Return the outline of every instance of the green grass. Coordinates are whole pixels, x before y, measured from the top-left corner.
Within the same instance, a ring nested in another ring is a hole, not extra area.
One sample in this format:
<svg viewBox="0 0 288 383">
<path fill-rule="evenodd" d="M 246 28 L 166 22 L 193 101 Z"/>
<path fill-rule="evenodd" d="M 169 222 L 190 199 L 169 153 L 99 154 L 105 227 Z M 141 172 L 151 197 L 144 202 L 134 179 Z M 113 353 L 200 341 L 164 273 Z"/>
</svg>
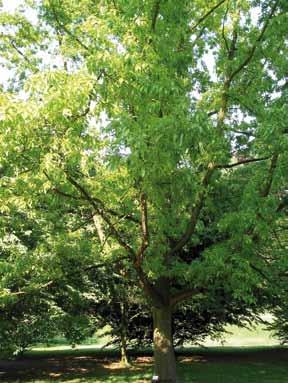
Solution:
<svg viewBox="0 0 288 383">
<path fill-rule="evenodd" d="M 243 363 L 238 362 L 234 362 L 200 363 L 180 368 L 180 376 L 183 382 L 200 383 L 222 383 L 226 382 L 233 383 L 288 383 L 287 367 L 287 363 L 273 363 L 265 361 L 265 363 L 261 362 L 251 362 L 247 361 Z"/>
<path fill-rule="evenodd" d="M 280 347 L 233 348 L 195 348 L 179 350 L 177 365 L 180 383 L 284 383 L 288 383 L 288 348 Z M 55 382 L 76 383 L 99 383 L 103 382 L 112 383 L 145 383 L 150 381 L 152 373 L 152 365 L 149 357 L 134 358 L 131 369 L 123 369 L 112 359 L 112 354 L 100 355 L 94 348 L 94 355 L 90 348 L 90 354 L 85 353 L 85 350 L 77 350 L 73 354 L 60 350 L 51 357 L 47 358 L 47 354 L 39 351 L 31 353 L 22 360 L 10 363 L 10 374 L 1 374 L 4 370 L 0 362 L 0 378 L 2 382 L 41 383 Z"/>
<path fill-rule="evenodd" d="M 203 345 L 207 347 L 227 346 L 232 347 L 242 347 L 244 346 L 255 347 L 259 345 L 272 346 L 279 345 L 279 340 L 274 337 L 272 333 L 266 330 L 264 325 L 258 324 L 249 328 L 241 328 L 234 326 L 227 326 L 226 329 L 227 333 L 219 340 L 211 339 L 207 338 Z M 77 345 L 77 350 L 86 349 L 89 353 L 89 349 L 101 348 L 101 347 L 109 342 L 110 338 L 107 334 L 109 328 L 107 325 L 104 329 L 97 331 L 93 337 L 87 338 L 82 345 Z M 50 351 L 67 350 L 71 350 L 71 347 L 64 337 L 56 337 L 49 342 L 49 345 L 43 344 L 39 344 L 34 347 L 33 350 L 41 351 L 49 349 Z M 262 318 L 266 320 L 271 320 L 271 316 L 268 314 Z M 104 337 L 102 333 L 106 334 Z"/>
<path fill-rule="evenodd" d="M 222 345 L 233 347 L 239 347 L 248 346 L 252 347 L 260 345 L 272 346 L 279 345 L 279 340 L 273 336 L 273 334 L 269 331 L 265 330 L 265 326 L 260 324 L 255 325 L 250 328 L 240 328 L 236 326 L 227 326 L 226 329 L 227 333 L 221 341 L 217 341 L 209 339 L 206 340 L 205 345 L 209 347 L 214 346 L 218 346 Z"/>
<path fill-rule="evenodd" d="M 0 362 L 0 381 L 4 383 L 51 383 L 99 383 L 103 382 L 112 383 L 147 383 L 151 381 L 153 367 L 151 360 L 152 350 L 139 351 L 135 350 L 132 354 L 132 368 L 123 370 L 116 362 L 119 354 L 115 349 L 100 350 L 104 340 L 99 335 L 95 338 L 91 338 L 86 344 L 73 349 L 61 338 L 54 339 L 51 347 L 41 345 L 25 353 L 24 359 L 8 362 Z M 177 350 L 179 382 L 184 383 L 288 383 L 288 348 L 278 346 L 278 340 L 273 338 L 263 327 L 258 326 L 249 330 L 232 327 L 226 329 L 231 333 L 226 338 L 224 343 L 225 347 L 221 346 L 221 342 L 207 340 L 204 347 L 189 347 Z"/>
</svg>

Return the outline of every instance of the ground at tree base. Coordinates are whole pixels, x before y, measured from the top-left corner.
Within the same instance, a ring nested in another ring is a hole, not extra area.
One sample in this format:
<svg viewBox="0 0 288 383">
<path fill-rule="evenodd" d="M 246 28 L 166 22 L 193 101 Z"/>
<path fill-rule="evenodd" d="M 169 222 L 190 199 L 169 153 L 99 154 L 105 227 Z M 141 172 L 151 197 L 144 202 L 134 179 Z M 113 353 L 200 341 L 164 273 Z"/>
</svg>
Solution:
<svg viewBox="0 0 288 383">
<path fill-rule="evenodd" d="M 99 358 L 96 354 L 86 355 L 76 352 L 75 355 L 65 355 L 51 357 L 31 356 L 12 361 L 0 361 L 0 378 L 2 383 L 33 383 L 63 382 L 70 383 L 99 383 L 103 382 L 112 383 L 122 383 L 126 382 L 141 383 L 151 382 L 153 360 L 152 356 L 139 356 L 133 358 L 131 368 L 124 370 L 114 358 Z M 288 383 L 288 348 L 273 347 L 269 348 L 240 348 L 206 349 L 184 353 L 177 356 L 177 366 L 180 383 L 259 383 Z"/>
</svg>

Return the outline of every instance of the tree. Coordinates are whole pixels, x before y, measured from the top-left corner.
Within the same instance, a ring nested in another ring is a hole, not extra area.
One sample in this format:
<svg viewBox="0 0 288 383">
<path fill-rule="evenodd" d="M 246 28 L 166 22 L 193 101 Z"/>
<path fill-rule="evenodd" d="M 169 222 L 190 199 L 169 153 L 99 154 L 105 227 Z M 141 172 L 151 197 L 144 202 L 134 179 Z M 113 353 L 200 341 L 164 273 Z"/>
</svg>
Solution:
<svg viewBox="0 0 288 383">
<path fill-rule="evenodd" d="M 274 230 L 274 241 L 266 251 L 265 255 L 266 257 L 266 262 L 270 264 L 269 276 L 268 277 L 270 284 L 270 293 L 271 295 L 269 311 L 273 314 L 273 321 L 268 324 L 267 328 L 274 333 L 275 336 L 284 344 L 288 344 L 288 316 L 287 287 L 288 265 L 287 264 L 288 259 L 286 255 L 287 251 L 287 218 L 281 220 L 278 230 Z M 280 209 L 285 208 L 287 212 L 287 203 L 285 195 Z M 275 252 L 278 256 L 271 265 L 270 259 L 274 256 L 275 258 Z"/>
<path fill-rule="evenodd" d="M 47 226 L 47 222 L 43 222 L 39 214 L 36 220 L 33 210 L 27 214 L 19 202 L 19 198 L 15 200 L 7 198 L 2 206 L 0 229 L 1 234 L 0 247 L 0 312 L 1 316 L 0 337 L 1 341 L 0 351 L 1 355 L 10 356 L 21 353 L 36 343 L 45 342 L 62 332 L 70 343 L 78 343 L 95 331 L 95 325 L 92 318 L 84 313 L 96 298 L 88 294 L 90 286 L 86 283 L 84 271 L 90 258 L 90 252 L 83 244 L 81 237 L 77 236 L 77 243 L 72 237 L 65 236 L 65 241 L 55 233 L 52 234 Z M 81 259 L 75 257 L 81 251 Z"/>
<path fill-rule="evenodd" d="M 262 256 L 262 250 L 272 240 L 273 232 L 284 212 L 281 206 L 280 196 L 288 180 L 284 171 L 288 153 L 285 114 L 287 95 L 287 47 L 284 42 L 287 31 L 287 4 L 282 0 L 221 1 L 210 3 L 201 0 L 180 2 L 155 0 L 111 1 L 74 1 L 44 0 L 31 5 L 38 13 L 37 23 L 31 23 L 22 15 L 2 15 L 3 33 L 1 37 L 4 58 L 14 69 L 13 84 L 2 94 L 1 155 L 3 174 L 1 181 L 2 200 L 8 190 L 12 196 L 21 196 L 26 209 L 33 207 L 55 228 L 68 236 L 77 220 L 89 219 L 94 222 L 94 228 L 87 232 L 86 240 L 93 243 L 95 263 L 104 259 L 112 264 L 120 259 L 134 270 L 153 311 L 155 371 L 161 382 L 177 382 L 172 337 L 172 313 L 176 306 L 187 299 L 194 299 L 217 288 L 220 280 L 226 280 L 227 289 L 248 303 L 254 300 L 255 287 L 266 284 L 264 276 L 270 270 Z M 207 70 L 207 54 L 215 69 Z M 53 65 L 53 54 L 59 60 Z"/>
</svg>

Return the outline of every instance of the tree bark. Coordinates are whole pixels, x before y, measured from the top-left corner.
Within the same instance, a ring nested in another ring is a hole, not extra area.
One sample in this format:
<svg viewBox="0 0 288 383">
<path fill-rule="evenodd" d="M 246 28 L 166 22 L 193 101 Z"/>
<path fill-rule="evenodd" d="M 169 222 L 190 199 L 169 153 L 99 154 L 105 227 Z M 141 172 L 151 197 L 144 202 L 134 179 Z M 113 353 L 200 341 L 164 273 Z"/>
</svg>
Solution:
<svg viewBox="0 0 288 383">
<path fill-rule="evenodd" d="M 121 366 L 125 367 L 129 367 L 130 366 L 128 358 L 127 349 L 127 327 L 126 306 L 125 302 L 121 302 L 120 305 L 121 314 L 120 339 L 121 342 L 120 347 L 121 357 L 120 362 Z"/>
<path fill-rule="evenodd" d="M 128 367 L 130 366 L 127 354 L 127 349 L 126 338 L 124 334 L 122 332 L 121 334 L 121 347 L 120 345 L 121 352 L 121 356 L 120 363 L 122 367 Z"/>
<path fill-rule="evenodd" d="M 155 372 L 154 370 L 155 381 L 162 383 L 177 383 L 176 372 L 176 363 L 173 345 L 172 334 L 172 308 L 168 305 L 166 306 L 153 307 L 153 324 L 154 326 L 153 331 L 154 353 L 154 364 Z"/>
</svg>

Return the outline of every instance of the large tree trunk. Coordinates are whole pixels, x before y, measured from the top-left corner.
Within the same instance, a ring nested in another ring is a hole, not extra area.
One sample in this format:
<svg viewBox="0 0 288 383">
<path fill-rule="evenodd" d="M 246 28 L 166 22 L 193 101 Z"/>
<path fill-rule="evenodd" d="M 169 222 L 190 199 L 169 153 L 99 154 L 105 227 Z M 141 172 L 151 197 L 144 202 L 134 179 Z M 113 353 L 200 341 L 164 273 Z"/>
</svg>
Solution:
<svg viewBox="0 0 288 383">
<path fill-rule="evenodd" d="M 172 311 L 170 306 L 161 306 L 159 307 L 153 307 L 153 322 L 154 326 L 153 333 L 155 368 L 154 376 L 155 374 L 155 381 L 162 383 L 177 383 L 176 374 L 176 363 L 173 345 L 172 336 Z"/>
</svg>

